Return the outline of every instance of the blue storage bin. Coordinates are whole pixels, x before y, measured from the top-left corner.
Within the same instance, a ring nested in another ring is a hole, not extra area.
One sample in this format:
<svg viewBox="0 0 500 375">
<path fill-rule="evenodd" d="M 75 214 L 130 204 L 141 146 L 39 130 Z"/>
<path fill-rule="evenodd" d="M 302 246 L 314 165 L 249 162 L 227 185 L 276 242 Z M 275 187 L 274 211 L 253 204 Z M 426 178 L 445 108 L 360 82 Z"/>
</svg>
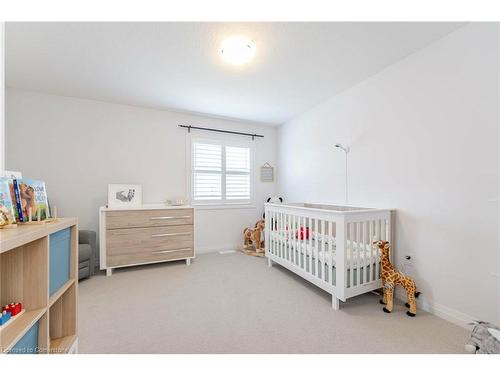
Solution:
<svg viewBox="0 0 500 375">
<path fill-rule="evenodd" d="M 71 232 L 69 227 L 60 231 L 51 234 L 49 242 L 50 246 L 50 266 L 49 273 L 50 277 L 49 284 L 49 294 L 51 295 L 58 291 L 69 279 L 70 275 L 70 260 L 71 238 Z"/>
<path fill-rule="evenodd" d="M 36 322 L 17 343 L 10 349 L 9 354 L 38 354 L 38 344 L 39 326 L 39 322 Z"/>
</svg>

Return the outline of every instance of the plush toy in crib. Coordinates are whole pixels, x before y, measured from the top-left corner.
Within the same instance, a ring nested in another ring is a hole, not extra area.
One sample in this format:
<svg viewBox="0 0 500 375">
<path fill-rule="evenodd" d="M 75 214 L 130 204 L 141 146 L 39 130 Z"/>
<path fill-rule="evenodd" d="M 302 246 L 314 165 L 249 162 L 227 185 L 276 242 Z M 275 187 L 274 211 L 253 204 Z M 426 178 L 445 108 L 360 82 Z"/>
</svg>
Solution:
<svg viewBox="0 0 500 375">
<path fill-rule="evenodd" d="M 305 227 L 305 228 L 301 226 L 296 232 L 295 238 L 297 239 L 304 240 L 309 240 L 310 233 L 309 228 L 310 227 Z"/>
<path fill-rule="evenodd" d="M 465 350 L 470 353 L 483 354 L 500 354 L 500 329 L 489 323 L 483 322 L 476 322 L 470 337 L 468 341 L 465 346 Z"/>
<path fill-rule="evenodd" d="M 383 309 L 384 312 L 389 313 L 393 310 L 394 290 L 397 285 L 401 285 L 405 288 L 408 300 L 409 301 L 405 304 L 409 311 L 407 311 L 407 315 L 413 317 L 416 315 L 416 300 L 420 293 L 416 289 L 416 284 L 414 280 L 398 271 L 394 268 L 390 261 L 389 255 L 390 243 L 387 241 L 380 240 L 374 243 L 381 250 L 381 276 L 383 288 L 383 298 L 379 303 L 386 305 Z"/>
</svg>

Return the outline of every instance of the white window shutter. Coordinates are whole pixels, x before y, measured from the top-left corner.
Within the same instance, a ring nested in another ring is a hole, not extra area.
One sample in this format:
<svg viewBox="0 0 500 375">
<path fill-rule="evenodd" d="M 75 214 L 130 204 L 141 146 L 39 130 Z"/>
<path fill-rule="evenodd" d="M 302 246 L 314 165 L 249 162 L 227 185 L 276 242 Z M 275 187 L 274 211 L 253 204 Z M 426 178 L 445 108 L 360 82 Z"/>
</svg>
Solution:
<svg viewBox="0 0 500 375">
<path fill-rule="evenodd" d="M 226 172 L 237 172 L 250 173 L 250 152 L 249 148 L 243 147 L 238 147 L 226 146 Z"/>
<path fill-rule="evenodd" d="M 250 175 L 238 175 L 226 174 L 226 198 L 229 200 L 250 200 Z"/>
<path fill-rule="evenodd" d="M 194 143 L 194 167 L 195 171 L 215 171 L 222 172 L 222 145 L 217 144 Z"/>
<path fill-rule="evenodd" d="M 247 203 L 251 202 L 252 193 L 251 174 L 251 147 L 239 147 L 228 145 L 223 141 L 217 142 L 199 140 L 192 143 L 192 197 L 194 202 L 204 203 Z"/>
<path fill-rule="evenodd" d="M 199 143 L 194 143 L 193 152 L 193 197 L 195 201 L 212 200 L 222 200 L 222 146 L 217 144 Z"/>
<path fill-rule="evenodd" d="M 250 149 L 246 147 L 238 147 L 226 146 L 225 150 L 226 152 L 226 200 L 250 200 L 251 193 L 250 178 Z"/>
</svg>

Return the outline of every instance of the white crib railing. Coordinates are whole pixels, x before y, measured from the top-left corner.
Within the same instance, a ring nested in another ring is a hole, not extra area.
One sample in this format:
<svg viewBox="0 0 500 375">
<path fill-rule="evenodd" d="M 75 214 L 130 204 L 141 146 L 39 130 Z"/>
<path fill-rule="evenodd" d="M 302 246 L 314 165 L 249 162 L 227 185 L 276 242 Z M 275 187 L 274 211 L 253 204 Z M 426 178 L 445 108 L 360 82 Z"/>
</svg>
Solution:
<svg viewBox="0 0 500 375">
<path fill-rule="evenodd" d="M 283 266 L 323 289 L 332 294 L 333 307 L 338 308 L 340 300 L 344 301 L 349 298 L 381 287 L 380 274 L 380 254 L 372 242 L 380 239 L 392 241 L 391 218 L 391 210 L 368 209 L 340 206 L 318 205 L 301 203 L 284 205 L 272 204 L 265 204 L 266 229 L 265 234 L 265 251 L 270 267 L 273 261 Z"/>
</svg>

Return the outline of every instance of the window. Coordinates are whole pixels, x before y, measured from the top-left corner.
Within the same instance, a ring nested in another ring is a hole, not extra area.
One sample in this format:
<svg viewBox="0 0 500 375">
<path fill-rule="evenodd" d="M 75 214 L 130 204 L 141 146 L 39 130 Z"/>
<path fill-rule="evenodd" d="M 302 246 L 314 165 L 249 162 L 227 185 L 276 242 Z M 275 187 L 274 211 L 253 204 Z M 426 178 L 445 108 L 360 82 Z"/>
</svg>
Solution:
<svg viewBox="0 0 500 375">
<path fill-rule="evenodd" d="M 220 140 L 198 139 L 192 139 L 192 161 L 191 188 L 192 200 L 194 204 L 248 204 L 252 202 L 252 150 L 250 146 Z"/>
</svg>

